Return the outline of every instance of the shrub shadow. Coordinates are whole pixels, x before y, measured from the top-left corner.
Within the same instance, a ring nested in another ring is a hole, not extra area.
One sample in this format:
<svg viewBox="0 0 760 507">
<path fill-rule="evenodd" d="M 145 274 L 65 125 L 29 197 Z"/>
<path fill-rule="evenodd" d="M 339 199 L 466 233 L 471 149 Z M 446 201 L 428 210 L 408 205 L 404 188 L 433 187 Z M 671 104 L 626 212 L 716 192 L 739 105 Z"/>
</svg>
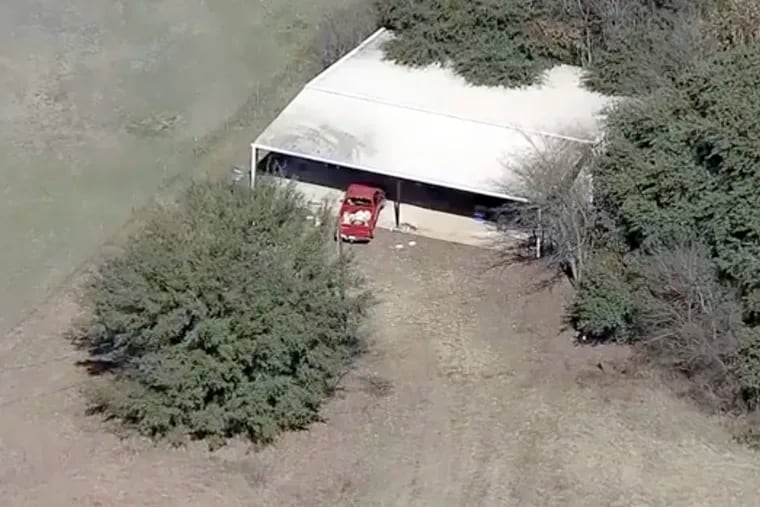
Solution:
<svg viewBox="0 0 760 507">
<path fill-rule="evenodd" d="M 90 322 L 85 319 L 80 319 L 64 332 L 64 337 L 77 351 L 87 354 L 86 359 L 80 359 L 74 362 L 75 366 L 83 369 L 91 376 L 98 376 L 109 373 L 115 372 L 118 368 L 118 363 L 108 356 L 108 351 L 102 350 L 97 348 L 92 345 L 91 337 Z"/>
</svg>

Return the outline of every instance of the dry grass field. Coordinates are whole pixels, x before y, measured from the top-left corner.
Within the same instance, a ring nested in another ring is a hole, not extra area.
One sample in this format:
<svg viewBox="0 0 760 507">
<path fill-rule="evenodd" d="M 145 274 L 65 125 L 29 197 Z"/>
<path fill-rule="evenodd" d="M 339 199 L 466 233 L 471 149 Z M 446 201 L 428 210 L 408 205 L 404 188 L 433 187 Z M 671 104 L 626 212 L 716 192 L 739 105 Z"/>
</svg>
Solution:
<svg viewBox="0 0 760 507">
<path fill-rule="evenodd" d="M 625 350 L 614 348 L 576 348 L 560 329 L 561 304 L 567 288 L 536 289 L 543 275 L 539 268 L 522 266 L 488 269 L 492 254 L 484 250 L 382 231 L 373 243 L 356 251 L 380 298 L 371 323 L 369 352 L 346 378 L 339 395 L 324 408 L 325 421 L 303 432 L 286 434 L 275 445 L 256 452 L 236 442 L 213 454 L 200 445 L 176 451 L 132 438 L 120 440 L 94 418 L 87 418 L 80 390 L 84 377 L 73 365 L 75 357 L 61 334 L 79 312 L 73 293 L 53 299 L 3 344 L 0 360 L 0 505 L 26 506 L 477 506 L 755 506 L 760 495 L 760 458 L 732 441 L 720 423 L 660 388 L 651 377 L 629 366 Z"/>
<path fill-rule="evenodd" d="M 12 328 L 22 317 L 84 261 L 161 188 L 207 170 L 227 172 L 232 164 L 245 162 L 249 142 L 315 72 L 314 59 L 304 59 L 305 49 L 312 46 L 320 23 L 335 10 L 360 0 L 142 0 L 95 2 L 83 0 L 9 0 L 0 3 L 0 237 L 0 336 Z"/>
</svg>

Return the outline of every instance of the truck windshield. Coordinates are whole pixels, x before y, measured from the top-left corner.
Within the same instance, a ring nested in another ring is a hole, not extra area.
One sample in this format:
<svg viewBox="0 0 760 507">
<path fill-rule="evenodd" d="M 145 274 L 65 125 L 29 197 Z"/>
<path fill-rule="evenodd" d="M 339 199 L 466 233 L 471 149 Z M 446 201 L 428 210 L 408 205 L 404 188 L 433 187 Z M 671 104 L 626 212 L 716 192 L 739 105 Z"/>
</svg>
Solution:
<svg viewBox="0 0 760 507">
<path fill-rule="evenodd" d="M 347 203 L 352 206 L 360 206 L 364 207 L 367 206 L 371 206 L 372 202 L 368 199 L 352 197 L 347 198 Z"/>
</svg>

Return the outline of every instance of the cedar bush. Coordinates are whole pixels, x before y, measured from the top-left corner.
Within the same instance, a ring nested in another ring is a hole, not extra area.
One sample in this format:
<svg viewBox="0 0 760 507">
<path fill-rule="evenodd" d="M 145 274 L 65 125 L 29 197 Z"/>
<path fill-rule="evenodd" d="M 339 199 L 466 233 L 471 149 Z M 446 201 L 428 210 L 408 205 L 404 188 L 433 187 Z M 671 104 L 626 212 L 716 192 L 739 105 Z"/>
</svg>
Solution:
<svg viewBox="0 0 760 507">
<path fill-rule="evenodd" d="M 386 47 L 386 56 L 393 61 L 412 66 L 424 66 L 434 63 L 447 64 L 474 85 L 520 86 L 536 83 L 545 70 L 559 63 L 582 66 L 588 70 L 587 84 L 590 88 L 607 94 L 630 96 L 649 92 L 669 83 L 688 65 L 720 45 L 716 39 L 727 37 L 724 26 L 739 16 L 715 18 L 714 29 L 703 28 L 710 13 L 722 8 L 722 0 L 383 0 L 377 0 L 382 23 L 398 35 Z"/>
<path fill-rule="evenodd" d="M 735 287 L 722 282 L 709 248 L 690 236 L 676 238 L 630 254 L 623 259 L 615 252 L 597 253 L 594 265 L 580 286 L 570 310 L 572 323 L 580 331 L 584 341 L 595 343 L 611 340 L 633 344 L 650 363 L 682 374 L 692 383 L 691 395 L 709 407 L 724 410 L 745 409 L 756 405 L 760 391 L 760 364 L 757 360 L 758 328 L 749 326 L 743 321 L 741 300 Z"/>
<path fill-rule="evenodd" d="M 395 32 L 396 37 L 385 46 L 386 56 L 397 63 L 412 66 L 426 66 L 434 63 L 451 64 L 454 70 L 474 84 L 515 86 L 530 84 L 536 81 L 542 71 L 551 66 L 551 55 L 546 54 L 545 46 L 540 39 L 530 36 L 530 30 L 542 9 L 531 0 L 387 0 L 379 2 L 382 24 Z"/>
<path fill-rule="evenodd" d="M 719 53 L 681 74 L 672 89 L 665 89 L 646 99 L 617 110 L 609 117 L 607 150 L 598 162 L 594 174 L 596 189 L 631 251 L 666 242 L 675 237 L 698 238 L 708 246 L 723 281 L 738 287 L 745 302 L 752 305 L 760 285 L 760 146 L 757 142 L 760 131 L 760 96 L 756 93 L 760 79 L 760 45 L 740 47 Z M 746 313 L 749 318 L 755 309 L 747 306 Z"/>
<path fill-rule="evenodd" d="M 568 315 L 572 324 L 579 332 L 585 341 L 597 342 L 608 341 L 627 342 L 635 339 L 641 331 L 640 308 L 637 302 L 635 292 L 625 265 L 613 252 L 597 252 L 591 260 L 583 281 L 577 287 L 576 297 L 569 309 Z"/>
<path fill-rule="evenodd" d="M 258 442 L 268 442 L 281 430 L 303 427 L 317 418 L 320 404 L 335 386 L 350 359 L 360 350 L 359 328 L 369 300 L 361 280 L 352 274 L 350 260 L 337 256 L 332 238 L 334 221 L 325 216 L 320 227 L 305 219 L 308 212 L 303 197 L 292 188 L 261 180 L 256 190 L 213 183 L 195 183 L 177 203 L 156 209 L 144 230 L 134 237 L 122 254 L 102 264 L 88 294 L 93 308 L 93 327 L 88 339 L 93 361 L 108 367 L 108 382 L 94 394 L 98 409 L 147 435 L 220 439 L 242 434 Z"/>
<path fill-rule="evenodd" d="M 739 47 L 716 54 L 679 75 L 674 84 L 640 100 L 617 108 L 608 118 L 606 148 L 594 166 L 595 204 L 604 208 L 622 245 L 621 255 L 644 252 L 649 248 L 670 243 L 674 237 L 696 239 L 706 245 L 721 284 L 738 289 L 746 322 L 751 325 L 758 325 L 758 294 L 760 290 L 760 168 L 760 148 L 755 141 L 760 133 L 760 98 L 755 91 L 760 79 L 760 48 L 756 45 Z M 582 319 L 581 333 L 603 328 L 610 322 L 626 322 L 622 314 L 596 323 Z M 574 312 L 579 312 L 585 300 L 593 301 L 582 286 Z M 624 329 L 608 329 L 608 336 L 617 337 Z"/>
<path fill-rule="evenodd" d="M 754 407 L 758 401 L 760 383 L 758 297 L 760 290 L 760 169 L 760 98 L 755 90 L 760 80 L 760 47 L 755 43 L 717 52 L 681 72 L 668 87 L 616 109 L 608 119 L 608 133 L 605 153 L 594 163 L 595 205 L 603 207 L 611 223 L 623 268 L 625 284 L 587 283 L 580 287 L 571 313 L 581 333 L 593 335 L 598 339 L 634 338 L 651 360 L 682 372 L 694 382 L 697 396 L 723 408 Z M 618 298 L 621 285 L 632 298 Z M 631 314 L 638 332 L 631 336 Z M 632 307 L 620 301 L 634 302 Z"/>
</svg>

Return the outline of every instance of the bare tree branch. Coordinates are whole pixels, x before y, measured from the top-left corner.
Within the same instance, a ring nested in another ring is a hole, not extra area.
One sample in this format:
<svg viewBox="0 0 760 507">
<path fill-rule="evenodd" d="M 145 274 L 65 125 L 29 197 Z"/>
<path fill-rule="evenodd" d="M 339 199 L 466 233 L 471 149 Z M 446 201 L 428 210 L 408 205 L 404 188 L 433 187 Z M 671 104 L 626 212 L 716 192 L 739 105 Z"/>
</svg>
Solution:
<svg viewBox="0 0 760 507">
<path fill-rule="evenodd" d="M 543 245 L 544 253 L 550 264 L 569 273 L 573 281 L 580 282 L 593 246 L 593 230 L 595 215 L 591 200 L 591 176 L 584 170 L 591 161 L 594 146 L 565 139 L 545 138 L 538 141 L 526 135 L 526 139 L 532 147 L 529 153 L 507 169 L 516 179 L 520 192 L 529 200 L 529 204 L 521 207 L 510 218 L 509 227 L 532 231 L 534 237 L 539 237 Z M 590 136 L 577 135 L 572 137 L 582 138 Z"/>
<path fill-rule="evenodd" d="M 357 46 L 378 28 L 380 14 L 375 3 L 356 3 L 339 10 L 325 21 L 320 28 L 320 60 L 323 68 L 327 68 Z"/>
<path fill-rule="evenodd" d="M 655 361 L 670 369 L 681 370 L 698 388 L 695 392 L 702 393 L 704 401 L 719 405 L 729 405 L 735 402 L 737 381 L 733 377 L 745 330 L 741 315 L 741 307 L 738 296 L 718 283 L 717 275 L 706 248 L 692 242 L 681 241 L 669 246 L 658 247 L 634 263 L 636 273 L 641 279 L 641 302 L 644 331 L 643 347 Z"/>
</svg>

